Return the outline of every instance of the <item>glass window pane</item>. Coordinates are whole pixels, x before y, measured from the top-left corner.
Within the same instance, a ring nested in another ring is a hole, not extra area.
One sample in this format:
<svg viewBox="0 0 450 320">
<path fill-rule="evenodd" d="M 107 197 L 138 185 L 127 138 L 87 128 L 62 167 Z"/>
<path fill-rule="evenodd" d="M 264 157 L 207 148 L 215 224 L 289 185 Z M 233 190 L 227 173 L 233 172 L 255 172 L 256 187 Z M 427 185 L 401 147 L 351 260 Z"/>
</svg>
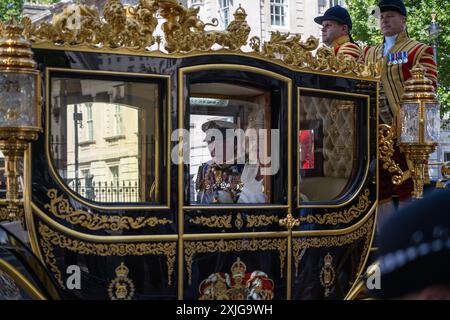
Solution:
<svg viewBox="0 0 450 320">
<path fill-rule="evenodd" d="M 56 76 L 51 78 L 51 129 L 50 146 L 55 168 L 67 186 L 81 196 L 92 201 L 104 203 L 160 202 L 158 168 L 160 164 L 158 148 L 160 139 L 160 124 L 159 85 L 154 83 L 103 80 Z"/>
<path fill-rule="evenodd" d="M 273 186 L 274 177 L 278 174 L 277 169 L 271 171 L 270 166 L 274 164 L 274 157 L 280 155 L 275 149 L 279 147 L 278 129 L 272 130 L 271 93 L 261 89 L 225 83 L 191 84 L 190 112 L 189 116 L 190 128 L 189 158 L 190 200 L 190 205 L 221 204 L 258 204 L 271 203 L 274 195 Z"/>
<path fill-rule="evenodd" d="M 426 140 L 429 142 L 439 142 L 440 134 L 441 123 L 440 120 L 440 108 L 439 104 L 427 104 L 425 105 L 426 109 L 426 121 L 425 119 L 426 127 Z"/>
<path fill-rule="evenodd" d="M 355 117 L 357 102 L 353 100 L 333 95 L 328 95 L 305 92 L 300 94 L 300 128 L 298 140 L 299 154 L 299 162 L 298 167 L 300 171 L 299 198 L 305 201 L 318 202 L 329 201 L 337 199 L 344 194 L 354 174 L 356 160 L 355 147 L 357 142 Z"/>
<path fill-rule="evenodd" d="M 401 135 L 401 142 L 405 142 L 409 143 L 414 142 L 419 142 L 419 117 L 418 113 L 419 109 L 419 105 L 414 103 L 410 104 L 403 104 L 400 110 L 400 117 L 402 122 Z"/>
</svg>

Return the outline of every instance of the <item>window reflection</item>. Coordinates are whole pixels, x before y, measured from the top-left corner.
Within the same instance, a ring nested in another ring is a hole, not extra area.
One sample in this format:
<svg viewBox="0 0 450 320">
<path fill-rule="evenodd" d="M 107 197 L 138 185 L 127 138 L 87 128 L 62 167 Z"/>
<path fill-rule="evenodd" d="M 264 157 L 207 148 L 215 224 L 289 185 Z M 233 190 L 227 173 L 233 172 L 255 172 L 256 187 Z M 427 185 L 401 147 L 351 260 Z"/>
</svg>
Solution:
<svg viewBox="0 0 450 320">
<path fill-rule="evenodd" d="M 159 163 L 158 155 L 159 123 L 159 85 L 151 83 L 129 82 L 63 77 L 51 77 L 51 128 L 50 145 L 55 167 L 67 186 L 86 199 L 103 203 L 126 202 L 159 202 L 159 188 L 157 175 Z"/>
<path fill-rule="evenodd" d="M 307 130 L 300 130 L 299 138 L 300 144 L 300 150 L 301 160 L 300 158 L 301 164 L 300 162 L 301 169 L 314 169 L 314 131 L 313 129 Z"/>
<path fill-rule="evenodd" d="M 339 198 L 346 192 L 355 173 L 357 160 L 355 152 L 357 137 L 355 133 L 356 127 L 356 111 L 358 103 L 358 98 L 334 94 L 318 93 L 306 90 L 300 93 L 300 111 L 299 150 L 299 198 L 302 202 L 315 201 L 331 201 Z"/>
</svg>

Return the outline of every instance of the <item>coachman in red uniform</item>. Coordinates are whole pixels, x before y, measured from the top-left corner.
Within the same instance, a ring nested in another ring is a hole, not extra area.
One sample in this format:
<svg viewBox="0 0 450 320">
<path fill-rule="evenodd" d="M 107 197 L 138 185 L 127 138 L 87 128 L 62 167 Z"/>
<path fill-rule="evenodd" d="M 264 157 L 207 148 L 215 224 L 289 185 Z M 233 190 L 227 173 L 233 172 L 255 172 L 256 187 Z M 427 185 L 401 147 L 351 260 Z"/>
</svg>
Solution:
<svg viewBox="0 0 450 320">
<path fill-rule="evenodd" d="M 327 10 L 323 16 L 316 17 L 314 21 L 322 26 L 322 40 L 324 44 L 334 49 L 334 54 L 336 55 L 342 54 L 347 58 L 353 59 L 359 61 L 362 54 L 360 47 L 351 39 L 352 22 L 351 18 L 347 10 L 338 5 Z"/>
<path fill-rule="evenodd" d="M 404 84 L 411 76 L 411 71 L 415 65 L 419 64 L 426 68 L 426 75 L 437 86 L 437 69 L 433 49 L 429 46 L 409 38 L 406 28 L 407 10 L 402 0 L 383 0 L 379 2 L 380 14 L 380 28 L 385 40 L 381 44 L 365 48 L 363 54 L 364 63 L 376 63 L 382 60 L 382 72 L 379 109 L 381 123 L 392 125 L 399 109 L 399 103 L 404 90 Z M 394 158 L 404 172 L 403 183 L 399 186 L 393 186 L 391 182 L 391 175 L 380 166 L 379 192 L 380 208 L 380 213 L 393 210 L 392 199 L 396 197 L 403 203 L 410 199 L 413 188 L 413 184 L 406 159 L 400 152 L 398 147 L 396 147 Z"/>
</svg>

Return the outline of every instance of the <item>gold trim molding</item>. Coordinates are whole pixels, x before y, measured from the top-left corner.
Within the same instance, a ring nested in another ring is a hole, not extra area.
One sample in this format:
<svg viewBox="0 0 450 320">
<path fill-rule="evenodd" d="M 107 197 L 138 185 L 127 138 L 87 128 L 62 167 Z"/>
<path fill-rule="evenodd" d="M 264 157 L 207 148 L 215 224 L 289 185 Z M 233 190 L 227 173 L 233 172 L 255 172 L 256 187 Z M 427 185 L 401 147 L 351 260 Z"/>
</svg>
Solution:
<svg viewBox="0 0 450 320">
<path fill-rule="evenodd" d="M 206 217 L 207 216 L 197 216 L 194 218 L 192 218 L 188 221 L 193 224 L 205 226 L 211 228 L 221 228 L 232 229 L 232 217 L 231 213 L 226 215 L 219 216 L 215 215 Z M 275 215 L 268 216 L 264 215 L 247 215 L 245 219 L 247 220 L 246 228 L 255 228 L 268 226 L 278 222 L 279 218 Z M 235 223 L 236 228 L 240 230 L 243 225 L 243 221 L 242 216 L 239 212 L 236 216 Z"/>
<path fill-rule="evenodd" d="M 172 285 L 172 275 L 174 271 L 174 266 L 176 255 L 176 242 L 152 243 L 96 243 L 84 242 L 76 239 L 72 239 L 53 230 L 39 221 L 39 233 L 41 237 L 40 242 L 44 255 L 44 260 L 54 274 L 56 279 L 62 288 L 65 288 L 62 278 L 61 272 L 57 266 L 56 258 L 52 248 L 54 246 L 84 255 L 111 256 L 126 256 L 131 255 L 135 256 L 152 255 L 164 255 L 167 260 L 168 287 Z"/>
<path fill-rule="evenodd" d="M 369 199 L 370 193 L 370 189 L 365 189 L 364 193 L 360 194 L 357 204 L 353 205 L 349 209 L 342 211 L 328 213 L 321 215 L 320 214 L 303 216 L 299 217 L 300 222 L 313 223 L 322 225 L 326 224 L 335 226 L 339 224 L 347 224 L 358 218 L 369 209 L 372 203 Z"/>
<path fill-rule="evenodd" d="M 246 217 L 247 223 L 247 228 L 258 227 L 263 227 L 278 223 L 279 219 L 278 216 L 274 215 L 267 216 L 265 215 L 249 215 Z"/>
<path fill-rule="evenodd" d="M 126 216 L 118 216 L 93 214 L 89 212 L 81 210 L 76 210 L 70 206 L 69 201 L 62 195 L 58 196 L 58 193 L 56 189 L 49 189 L 47 195 L 50 199 L 50 204 L 45 204 L 45 208 L 56 217 L 63 219 L 74 225 L 80 225 L 90 230 L 105 230 L 118 231 L 126 229 L 138 229 L 149 226 L 150 227 L 155 227 L 159 225 L 170 224 L 174 222 L 165 218 L 160 219 L 156 217 L 143 217 L 143 216 L 134 218 Z"/>
<path fill-rule="evenodd" d="M 225 241 L 227 240 L 211 241 L 184 241 L 184 258 L 186 262 L 186 268 L 188 275 L 188 284 L 192 285 L 192 271 L 193 259 L 196 254 L 203 253 L 221 252 L 222 253 L 229 252 L 258 251 L 258 250 L 265 251 L 278 251 L 280 260 L 280 276 L 283 277 L 283 272 L 287 251 L 287 239 L 254 239 L 250 240 L 233 240 Z"/>
<path fill-rule="evenodd" d="M 214 215 L 212 216 L 207 216 L 209 217 L 201 216 L 197 216 L 194 218 L 192 218 L 188 221 L 193 224 L 205 226 L 212 228 L 225 228 L 229 229 L 232 228 L 231 222 L 232 218 L 232 215 L 224 215 L 220 216 Z"/>
<path fill-rule="evenodd" d="M 215 18 L 207 24 L 198 18 L 199 7 L 186 8 L 174 0 L 140 0 L 136 6 L 123 5 L 119 0 L 108 0 L 103 9 L 103 17 L 95 6 L 89 6 L 78 3 L 66 6 L 63 12 L 53 16 L 52 22 L 44 22 L 35 26 L 27 16 L 20 21 L 24 29 L 23 35 L 35 46 L 43 44 L 55 49 L 63 47 L 100 51 L 124 49 L 130 53 L 159 53 L 171 56 L 178 54 L 214 52 L 235 53 L 257 57 L 296 68 L 300 70 L 350 75 L 363 78 L 380 79 L 380 64 L 365 65 L 341 55 L 336 55 L 330 48 L 319 48 L 314 56 L 312 52 L 318 48 L 319 42 L 318 38 L 311 37 L 302 42 L 301 35 L 277 32 L 272 33 L 270 40 L 262 43 L 259 37 L 249 38 L 251 29 L 246 20 L 248 14 L 240 5 L 234 13 L 234 18 L 225 30 L 205 30 L 207 26 L 218 27 L 218 22 Z M 162 21 L 160 28 L 163 32 L 163 37 L 155 34 L 159 23 L 158 16 Z M 248 52 L 241 51 L 244 46 L 254 51 Z M 0 30 L 4 29 L 0 23 Z"/>
</svg>

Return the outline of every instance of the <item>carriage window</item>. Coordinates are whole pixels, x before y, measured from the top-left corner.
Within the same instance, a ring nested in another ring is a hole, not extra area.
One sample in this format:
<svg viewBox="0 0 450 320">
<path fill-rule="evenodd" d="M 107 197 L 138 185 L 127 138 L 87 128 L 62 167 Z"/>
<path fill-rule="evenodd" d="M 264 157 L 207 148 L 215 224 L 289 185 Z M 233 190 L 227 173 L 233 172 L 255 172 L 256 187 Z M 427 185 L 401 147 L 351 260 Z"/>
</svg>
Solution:
<svg viewBox="0 0 450 320">
<path fill-rule="evenodd" d="M 275 159 L 279 154 L 278 116 L 274 116 L 274 96 L 270 91 L 227 83 L 191 84 L 190 89 L 189 110 L 190 143 L 189 166 L 189 195 L 191 205 L 215 204 L 219 205 L 240 204 L 249 204 L 253 205 L 282 202 L 275 189 L 276 182 L 280 175 L 278 171 L 279 159 Z"/>
<path fill-rule="evenodd" d="M 88 200 L 105 203 L 160 202 L 158 174 L 159 161 L 158 156 L 160 125 L 159 85 L 154 83 L 77 78 L 69 77 L 51 77 L 50 117 L 51 121 L 50 149 L 57 172 L 69 188 Z"/>
<path fill-rule="evenodd" d="M 305 90 L 300 92 L 298 145 L 299 159 L 298 167 L 299 171 L 299 202 L 320 202 L 336 200 L 345 194 L 355 173 L 357 161 L 355 151 L 357 141 L 356 128 L 356 111 L 359 98 L 348 96 L 319 93 Z"/>
</svg>

